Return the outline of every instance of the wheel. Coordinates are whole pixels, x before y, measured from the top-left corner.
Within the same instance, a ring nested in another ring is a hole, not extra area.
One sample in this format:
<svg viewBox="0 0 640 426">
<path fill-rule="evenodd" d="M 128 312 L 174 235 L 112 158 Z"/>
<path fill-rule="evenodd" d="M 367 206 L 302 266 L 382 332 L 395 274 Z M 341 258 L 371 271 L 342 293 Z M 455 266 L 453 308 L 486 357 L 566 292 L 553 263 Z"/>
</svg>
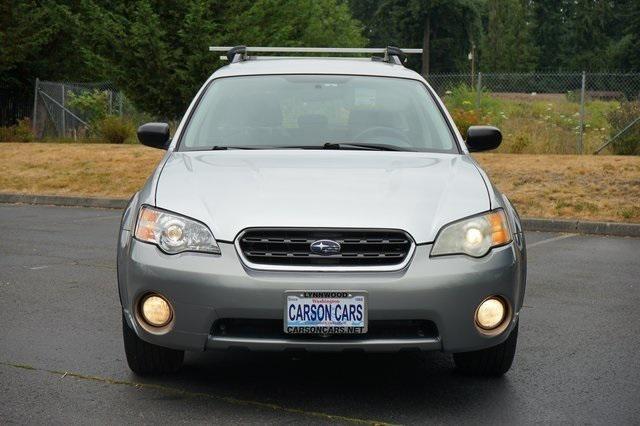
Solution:
<svg viewBox="0 0 640 426">
<path fill-rule="evenodd" d="M 471 375 L 496 376 L 500 376 L 504 374 L 510 369 L 515 355 L 518 333 L 518 325 L 517 323 L 508 338 L 502 343 L 496 346 L 477 351 L 460 353 L 455 353 L 453 357 L 456 366 L 461 372 Z"/>
<path fill-rule="evenodd" d="M 167 348 L 148 343 L 139 338 L 133 330 L 128 325 L 123 314 L 122 318 L 123 326 L 123 337 L 126 356 L 129 367 L 133 372 L 139 375 L 170 373 L 176 372 L 181 368 L 184 357 L 184 351 Z"/>
</svg>

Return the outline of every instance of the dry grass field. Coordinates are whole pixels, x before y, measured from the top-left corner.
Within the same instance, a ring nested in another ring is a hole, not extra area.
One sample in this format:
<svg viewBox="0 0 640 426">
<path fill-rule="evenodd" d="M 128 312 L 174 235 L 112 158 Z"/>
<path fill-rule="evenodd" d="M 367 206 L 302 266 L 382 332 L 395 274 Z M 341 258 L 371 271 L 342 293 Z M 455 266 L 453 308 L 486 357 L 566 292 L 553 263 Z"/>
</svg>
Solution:
<svg viewBox="0 0 640 426">
<path fill-rule="evenodd" d="M 640 157 L 507 154 L 481 154 L 476 157 L 499 188 L 509 196 L 523 217 L 552 217 L 629 222 L 640 222 Z M 161 151 L 136 145 L 16 143 L 1 143 L 0 148 L 0 193 L 12 193 L 127 198 L 142 185 L 162 155 Z"/>
<path fill-rule="evenodd" d="M 580 123 L 580 104 L 576 93 L 550 93 L 538 94 L 514 93 L 483 93 L 480 100 L 480 109 L 477 108 L 477 93 L 464 86 L 459 86 L 447 92 L 443 98 L 459 129 L 464 133 L 469 125 L 480 124 L 490 124 L 501 128 L 504 139 L 497 153 L 552 154 L 577 154 Z M 592 153 L 610 137 L 614 136 L 625 125 L 637 116 L 635 104 L 623 106 L 619 100 L 604 100 L 588 97 L 585 103 L 583 137 L 583 153 Z M 620 153 L 611 146 L 603 150 L 606 155 Z M 627 118 L 630 113 L 632 118 Z"/>
<path fill-rule="evenodd" d="M 516 206 L 521 215 L 527 217 L 548 217 L 577 218 L 591 220 L 607 220 L 623 222 L 640 222 L 640 156 L 546 155 L 510 154 L 478 154 L 477 159 L 494 183 Z"/>
</svg>

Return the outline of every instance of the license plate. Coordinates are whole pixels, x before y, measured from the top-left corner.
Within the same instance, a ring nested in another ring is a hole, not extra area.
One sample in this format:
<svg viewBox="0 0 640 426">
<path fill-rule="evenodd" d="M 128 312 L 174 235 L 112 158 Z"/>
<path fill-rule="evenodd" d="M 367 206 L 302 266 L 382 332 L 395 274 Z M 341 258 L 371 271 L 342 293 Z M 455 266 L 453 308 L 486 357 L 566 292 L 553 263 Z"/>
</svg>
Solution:
<svg viewBox="0 0 640 426">
<path fill-rule="evenodd" d="M 284 329 L 285 333 L 294 334 L 320 334 L 324 335 L 339 334 L 363 334 L 367 332 L 368 321 L 367 314 L 367 293 L 363 291 L 286 291 L 285 296 Z"/>
</svg>

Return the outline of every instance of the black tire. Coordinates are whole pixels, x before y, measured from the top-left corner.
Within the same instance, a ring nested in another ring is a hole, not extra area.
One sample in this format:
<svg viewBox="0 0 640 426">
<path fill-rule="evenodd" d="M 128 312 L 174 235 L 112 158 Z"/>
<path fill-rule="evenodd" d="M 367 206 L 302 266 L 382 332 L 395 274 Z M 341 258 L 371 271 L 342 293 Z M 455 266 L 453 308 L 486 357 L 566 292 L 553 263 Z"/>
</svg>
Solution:
<svg viewBox="0 0 640 426">
<path fill-rule="evenodd" d="M 459 371 L 470 375 L 493 376 L 501 376 L 509 370 L 513 362 L 517 345 L 518 329 L 517 323 L 508 338 L 502 343 L 496 346 L 477 351 L 460 353 L 453 354 L 455 364 Z"/>
<path fill-rule="evenodd" d="M 139 338 L 127 323 L 123 315 L 122 319 L 123 323 L 123 334 L 124 346 L 128 365 L 133 372 L 139 375 L 147 375 L 177 372 L 182 367 L 184 356 L 184 351 L 167 348 L 148 343 Z"/>
</svg>

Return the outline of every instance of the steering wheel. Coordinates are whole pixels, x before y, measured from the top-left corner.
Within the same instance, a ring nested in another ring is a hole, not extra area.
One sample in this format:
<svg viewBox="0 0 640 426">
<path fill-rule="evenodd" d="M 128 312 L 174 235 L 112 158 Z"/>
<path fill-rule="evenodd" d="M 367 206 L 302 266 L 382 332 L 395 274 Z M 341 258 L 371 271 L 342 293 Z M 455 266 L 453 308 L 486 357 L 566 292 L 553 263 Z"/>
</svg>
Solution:
<svg viewBox="0 0 640 426">
<path fill-rule="evenodd" d="M 411 146 L 411 144 L 404 134 L 397 129 L 391 127 L 379 126 L 374 126 L 376 127 L 371 127 L 361 132 L 353 138 L 353 142 L 363 142 L 367 140 L 375 139 L 379 139 L 385 136 L 390 137 L 397 140 L 401 142 L 406 146 Z"/>
</svg>

